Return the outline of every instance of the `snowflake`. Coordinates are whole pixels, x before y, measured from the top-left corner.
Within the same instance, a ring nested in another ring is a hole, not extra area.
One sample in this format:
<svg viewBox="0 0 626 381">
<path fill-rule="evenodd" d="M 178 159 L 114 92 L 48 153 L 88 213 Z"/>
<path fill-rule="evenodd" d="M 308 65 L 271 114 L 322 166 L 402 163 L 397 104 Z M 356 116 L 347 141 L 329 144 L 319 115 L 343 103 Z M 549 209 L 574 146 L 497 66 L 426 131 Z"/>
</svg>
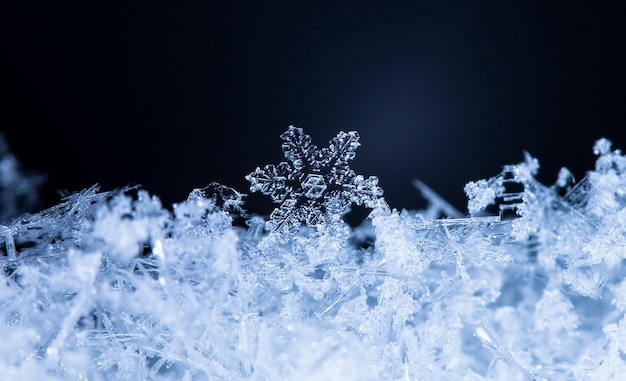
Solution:
<svg viewBox="0 0 626 381">
<path fill-rule="evenodd" d="M 349 208 L 352 203 L 374 208 L 384 192 L 378 185 L 378 177 L 372 176 L 366 179 L 349 168 L 348 161 L 354 159 L 356 150 L 360 145 L 357 131 L 341 132 L 329 142 L 329 147 L 319 149 L 311 143 L 310 136 L 304 134 L 302 129 L 291 126 L 281 137 L 284 141 L 282 147 L 285 157 L 290 162 L 282 162 L 277 165 L 266 165 L 263 169 L 259 168 L 245 177 L 251 184 L 250 188 L 252 192 L 260 192 L 271 197 L 274 202 L 281 205 L 271 213 L 266 226 L 270 231 L 296 232 L 303 222 L 309 226 L 315 226 L 339 219 Z"/>
</svg>

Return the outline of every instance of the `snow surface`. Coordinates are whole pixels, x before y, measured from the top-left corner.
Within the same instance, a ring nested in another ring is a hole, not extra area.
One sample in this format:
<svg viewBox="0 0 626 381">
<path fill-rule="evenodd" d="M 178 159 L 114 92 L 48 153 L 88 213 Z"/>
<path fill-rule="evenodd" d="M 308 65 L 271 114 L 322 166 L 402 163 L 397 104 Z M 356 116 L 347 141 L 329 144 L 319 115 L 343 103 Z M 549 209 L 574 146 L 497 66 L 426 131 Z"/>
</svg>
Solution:
<svg viewBox="0 0 626 381">
<path fill-rule="evenodd" d="M 527 154 L 521 164 L 504 166 L 501 174 L 466 185 L 470 217 L 464 217 L 419 180 L 414 183 L 431 204 L 425 212 L 389 209 L 375 178 L 358 176 L 347 166 L 359 144 L 357 132 L 339 133 L 325 149 L 318 150 L 300 128 L 291 127 L 283 136 L 286 162 L 250 173 L 251 190 L 268 194 L 279 206 L 269 219 L 246 214 L 243 193 L 218 184 L 195 190 L 171 212 L 145 191 L 130 188 L 101 193 L 96 186 L 70 196 L 51 209 L 14 218 L 0 226 L 0 264 L 3 270 L 0 285 L 0 374 L 5 379 L 38 380 L 422 380 L 613 380 L 626 374 L 626 158 L 605 139 L 596 142 L 597 166 L 575 185 L 569 171 L 563 170 L 553 187 L 537 182 L 538 161 Z M 340 219 L 352 202 L 372 208 L 369 219 L 353 230 Z M 3 190 L 15 183 L 34 190 L 37 182 L 0 162 Z M 2 197 L 2 210 L 16 210 L 15 198 Z M 233 226 L 233 218 L 247 218 L 247 229 Z"/>
</svg>

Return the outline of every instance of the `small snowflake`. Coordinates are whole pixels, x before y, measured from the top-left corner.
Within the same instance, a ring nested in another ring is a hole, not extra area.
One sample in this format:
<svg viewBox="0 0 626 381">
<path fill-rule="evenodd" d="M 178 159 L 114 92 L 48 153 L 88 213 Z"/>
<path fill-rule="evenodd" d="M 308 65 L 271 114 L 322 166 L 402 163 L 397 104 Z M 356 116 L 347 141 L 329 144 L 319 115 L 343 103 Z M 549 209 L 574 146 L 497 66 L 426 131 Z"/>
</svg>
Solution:
<svg viewBox="0 0 626 381">
<path fill-rule="evenodd" d="M 349 168 L 348 161 L 354 159 L 356 150 L 360 145 L 357 131 L 341 132 L 329 142 L 329 147 L 319 149 L 311 143 L 310 136 L 304 134 L 302 129 L 291 126 L 281 137 L 284 141 L 282 147 L 285 157 L 290 162 L 282 162 L 277 165 L 266 165 L 263 169 L 259 168 L 245 177 L 251 184 L 250 188 L 252 192 L 260 192 L 271 197 L 274 202 L 281 205 L 272 212 L 266 226 L 270 231 L 296 232 L 302 223 L 312 227 L 329 221 L 333 221 L 345 214 L 352 203 L 373 208 L 384 192 L 378 185 L 378 177 L 372 176 L 366 179 Z"/>
</svg>

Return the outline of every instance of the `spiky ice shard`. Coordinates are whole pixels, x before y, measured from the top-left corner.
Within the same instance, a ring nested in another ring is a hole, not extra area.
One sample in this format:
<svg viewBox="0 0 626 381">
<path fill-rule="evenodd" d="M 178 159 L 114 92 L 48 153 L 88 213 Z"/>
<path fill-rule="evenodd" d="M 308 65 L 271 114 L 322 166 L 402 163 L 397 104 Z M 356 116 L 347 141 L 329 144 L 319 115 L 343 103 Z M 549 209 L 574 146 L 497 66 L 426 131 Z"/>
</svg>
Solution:
<svg viewBox="0 0 626 381">
<path fill-rule="evenodd" d="M 249 229 L 233 227 L 233 215 L 242 216 L 243 194 L 218 184 L 192 191 L 188 199 L 166 210 L 157 198 L 135 188 L 99 193 L 96 186 L 66 198 L 59 206 L 31 215 L 24 215 L 1 226 L 0 247 L 0 374 L 6 379 L 37 380 L 437 380 L 620 380 L 626 370 L 626 157 L 602 139 L 593 147 L 598 157 L 596 168 L 574 186 L 568 171 L 562 170 L 554 186 L 546 186 L 535 180 L 539 162 L 528 154 L 522 163 L 505 166 L 499 175 L 467 184 L 471 217 L 464 217 L 421 182 L 415 184 L 433 205 L 426 211 L 399 211 L 381 207 L 358 229 L 330 220 L 288 235 L 283 230 L 263 232 L 265 221 L 257 215 L 248 219 Z M 296 192 L 305 200 L 318 200 L 314 182 L 300 184 Z M 302 165 L 301 176 L 318 173 Z M 442 212 L 455 218 L 431 219 Z M 317 204 L 326 215 L 324 202 Z"/>
<path fill-rule="evenodd" d="M 245 177 L 251 184 L 250 189 L 253 193 L 259 191 L 271 197 L 272 201 L 281 205 L 273 211 L 266 225 L 269 230 L 293 233 L 297 231 L 302 223 L 308 226 L 324 225 L 326 221 L 335 221 L 345 214 L 352 203 L 375 208 L 383 193 L 382 189 L 378 186 L 378 177 L 372 176 L 367 179 L 350 169 L 348 162 L 356 156 L 356 150 L 360 145 L 358 132 L 352 131 L 346 133 L 342 131 L 329 142 L 329 147 L 319 149 L 311 143 L 311 137 L 305 134 L 301 128 L 290 126 L 286 132 L 281 135 L 283 142 L 282 148 L 287 162 L 282 162 L 277 165 L 266 165 L 263 169 L 259 168 Z"/>
</svg>

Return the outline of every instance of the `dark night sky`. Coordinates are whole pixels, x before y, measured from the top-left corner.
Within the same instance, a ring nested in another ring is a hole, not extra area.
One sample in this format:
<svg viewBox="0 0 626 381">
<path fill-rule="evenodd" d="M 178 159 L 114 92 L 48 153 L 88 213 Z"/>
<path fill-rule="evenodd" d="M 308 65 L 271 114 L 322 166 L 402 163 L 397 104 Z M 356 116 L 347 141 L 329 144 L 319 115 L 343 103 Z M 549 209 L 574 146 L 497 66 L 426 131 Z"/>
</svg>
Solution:
<svg viewBox="0 0 626 381">
<path fill-rule="evenodd" d="M 466 207 L 462 187 L 467 181 L 496 175 L 502 165 L 522 161 L 524 148 L 541 161 L 540 180 L 552 184 L 560 166 L 568 166 L 579 179 L 593 165 L 592 144 L 602 135 L 612 140 L 617 147 L 626 148 L 626 14 L 621 8 L 588 2 L 558 6 L 548 2 L 449 2 L 371 1 L 330 3 L 207 1 L 185 2 L 128 2 L 136 5 L 116 5 L 112 2 L 21 2 L 1 6 L 2 52 L 0 126 L 24 167 L 49 174 L 48 203 L 56 202 L 55 189 L 79 190 L 97 182 L 107 189 L 138 183 L 168 204 L 185 199 L 190 190 L 217 181 L 247 192 L 244 175 L 262 165 L 282 160 L 279 135 L 290 123 L 304 128 L 321 147 L 340 130 L 359 130 L 362 144 L 352 167 L 363 175 L 377 175 L 391 206 L 414 208 L 422 204 L 410 181 L 420 178 L 459 208 Z M 251 210 L 259 199 L 251 197 Z"/>
</svg>

